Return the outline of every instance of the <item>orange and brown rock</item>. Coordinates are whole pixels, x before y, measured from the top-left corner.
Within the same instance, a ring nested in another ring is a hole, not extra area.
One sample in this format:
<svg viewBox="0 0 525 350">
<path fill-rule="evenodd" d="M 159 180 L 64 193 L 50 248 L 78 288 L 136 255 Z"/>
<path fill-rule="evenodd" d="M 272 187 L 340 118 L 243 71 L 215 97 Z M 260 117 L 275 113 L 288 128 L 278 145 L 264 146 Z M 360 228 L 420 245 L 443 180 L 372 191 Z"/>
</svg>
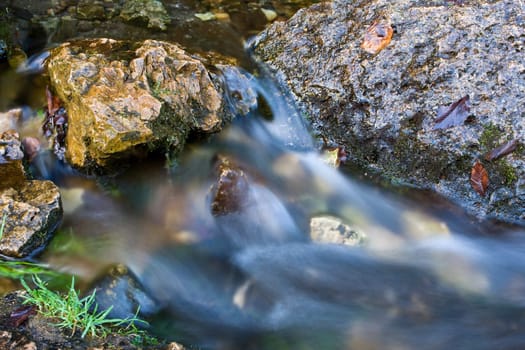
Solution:
<svg viewBox="0 0 525 350">
<path fill-rule="evenodd" d="M 222 86 L 213 79 L 214 75 L 208 71 L 202 62 L 192 57 L 178 46 L 170 43 L 151 40 L 135 43 L 105 39 L 97 39 L 66 43 L 51 51 L 47 66 L 52 88 L 63 103 L 68 113 L 68 130 L 66 138 L 66 160 L 76 167 L 83 168 L 92 166 L 105 167 L 117 159 L 126 158 L 146 149 L 165 147 L 176 152 L 182 148 L 189 132 L 206 133 L 218 131 L 223 123 L 231 117 L 223 99 Z"/>
</svg>

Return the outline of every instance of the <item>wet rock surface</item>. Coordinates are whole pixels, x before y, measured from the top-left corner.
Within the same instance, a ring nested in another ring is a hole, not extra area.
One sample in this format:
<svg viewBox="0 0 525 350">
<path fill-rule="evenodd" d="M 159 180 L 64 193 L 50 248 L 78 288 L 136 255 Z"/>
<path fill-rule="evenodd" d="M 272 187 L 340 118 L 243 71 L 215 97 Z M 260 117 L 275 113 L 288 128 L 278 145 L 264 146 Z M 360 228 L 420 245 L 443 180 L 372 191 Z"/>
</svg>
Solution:
<svg viewBox="0 0 525 350">
<path fill-rule="evenodd" d="M 47 64 L 47 68 L 54 93 L 62 100 L 68 114 L 68 130 L 66 138 L 66 158 L 71 165 L 80 168 L 106 167 L 116 160 L 162 148 L 165 152 L 176 153 L 181 150 L 189 133 L 209 133 L 217 131 L 233 117 L 224 100 L 223 88 L 217 75 L 209 71 L 201 61 L 192 57 L 175 44 L 150 40 L 138 43 L 101 39 L 66 43 L 53 50 Z"/>
<path fill-rule="evenodd" d="M 211 187 L 211 213 L 215 216 L 221 216 L 242 211 L 247 204 L 248 199 L 249 183 L 246 175 L 243 170 L 226 157 L 219 155 L 215 167 L 215 174 L 217 177 L 217 182 Z"/>
<path fill-rule="evenodd" d="M 422 1 L 376 1 L 338 1 L 315 5 L 299 12 L 286 23 L 275 23 L 256 38 L 253 44 L 253 53 L 292 95 L 303 113 L 310 119 L 317 134 L 329 145 L 344 145 L 350 160 L 370 171 L 382 174 L 394 183 L 410 184 L 432 189 L 460 203 L 476 216 L 497 218 L 525 224 L 525 203 L 519 194 L 518 183 L 525 175 L 525 157 L 523 143 L 525 139 L 525 122 L 522 107 L 525 102 L 525 64 L 523 60 L 525 13 L 521 5 L 513 1 L 472 2 Z M 375 55 L 368 54 L 362 47 L 365 36 L 379 19 L 395 28 L 392 40 Z M 464 123 L 446 128 L 436 128 L 436 120 L 446 109 L 468 94 L 469 101 L 468 117 Z M 469 182 L 471 169 L 477 159 L 482 160 L 491 182 L 484 197 L 475 192 Z M 521 142 L 515 151 L 496 161 L 488 161 L 481 159 L 488 152 L 514 138 Z"/>
</svg>

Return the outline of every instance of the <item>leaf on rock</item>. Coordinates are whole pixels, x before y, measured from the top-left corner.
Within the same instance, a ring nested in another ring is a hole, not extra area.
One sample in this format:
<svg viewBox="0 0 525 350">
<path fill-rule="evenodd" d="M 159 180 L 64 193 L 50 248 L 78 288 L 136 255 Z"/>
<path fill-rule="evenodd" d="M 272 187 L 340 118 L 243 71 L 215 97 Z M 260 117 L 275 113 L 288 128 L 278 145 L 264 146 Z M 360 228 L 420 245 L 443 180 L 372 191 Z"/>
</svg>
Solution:
<svg viewBox="0 0 525 350">
<path fill-rule="evenodd" d="M 469 95 L 466 95 L 457 101 L 453 103 L 447 107 L 440 107 L 437 114 L 436 125 L 434 126 L 434 130 L 439 129 L 444 129 L 463 124 L 469 115 L 470 110 Z"/>
<path fill-rule="evenodd" d="M 375 21 L 367 30 L 364 36 L 364 39 L 360 47 L 365 51 L 371 54 L 377 54 L 389 44 L 392 38 L 393 33 L 393 29 L 391 25 L 384 21 Z"/>
<path fill-rule="evenodd" d="M 489 181 L 488 173 L 480 162 L 477 159 L 471 171 L 471 175 L 470 180 L 472 186 L 475 191 L 482 196 L 484 196 L 488 187 Z"/>
<path fill-rule="evenodd" d="M 504 156 L 511 153 L 512 152 L 517 149 L 518 144 L 518 140 L 514 139 L 492 150 L 485 155 L 485 160 L 490 161 L 495 160 Z"/>
<path fill-rule="evenodd" d="M 55 114 L 57 110 L 61 107 L 61 104 L 59 98 L 51 93 L 48 86 L 46 86 L 46 92 L 47 108 L 47 112 L 51 115 Z"/>
</svg>

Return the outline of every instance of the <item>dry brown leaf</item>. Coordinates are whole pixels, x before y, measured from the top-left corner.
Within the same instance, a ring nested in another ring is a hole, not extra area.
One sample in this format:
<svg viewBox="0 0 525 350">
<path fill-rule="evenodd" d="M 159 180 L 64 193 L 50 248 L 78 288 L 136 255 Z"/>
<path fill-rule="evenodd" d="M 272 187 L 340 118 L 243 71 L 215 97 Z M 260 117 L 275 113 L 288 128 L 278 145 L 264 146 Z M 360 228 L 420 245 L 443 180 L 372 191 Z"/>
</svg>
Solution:
<svg viewBox="0 0 525 350">
<path fill-rule="evenodd" d="M 476 160 L 476 162 L 472 168 L 471 173 L 470 181 L 473 188 L 476 192 L 482 196 L 484 196 L 488 187 L 489 183 L 489 178 L 487 172 L 479 160 Z"/>
<path fill-rule="evenodd" d="M 463 124 L 469 115 L 470 111 L 469 95 L 466 95 L 449 106 L 447 107 L 440 107 L 437 113 L 436 124 L 433 129 L 443 129 Z"/>
<path fill-rule="evenodd" d="M 495 160 L 508 154 L 512 152 L 517 149 L 518 144 L 518 140 L 514 139 L 492 150 L 485 155 L 485 160 L 490 161 Z"/>
<path fill-rule="evenodd" d="M 393 29 L 390 24 L 384 21 L 375 21 L 367 30 L 364 36 L 364 39 L 360 47 L 365 51 L 371 54 L 377 54 L 389 44 L 392 38 L 393 34 Z"/>
</svg>

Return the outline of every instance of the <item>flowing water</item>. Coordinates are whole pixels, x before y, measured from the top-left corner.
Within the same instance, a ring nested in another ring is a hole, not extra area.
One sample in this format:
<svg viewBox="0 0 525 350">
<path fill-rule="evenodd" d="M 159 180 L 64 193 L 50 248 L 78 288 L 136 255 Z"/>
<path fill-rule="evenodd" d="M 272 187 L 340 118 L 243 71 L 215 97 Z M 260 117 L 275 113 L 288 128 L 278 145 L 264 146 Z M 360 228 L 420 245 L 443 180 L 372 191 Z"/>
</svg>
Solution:
<svg viewBox="0 0 525 350">
<path fill-rule="evenodd" d="M 475 221 L 458 213 L 452 205 L 428 205 L 435 197 L 425 195 L 401 197 L 386 189 L 360 181 L 355 174 L 328 166 L 319 154 L 304 122 L 273 85 L 270 77 L 255 77 L 246 72 L 249 84 L 242 89 L 256 95 L 260 106 L 211 139 L 189 146 L 176 166 L 167 169 L 156 161 L 137 164 L 120 177 L 98 182 L 75 173 L 48 155 L 33 166 L 36 176 L 54 179 L 63 189 L 65 216 L 61 231 L 43 258 L 55 267 L 88 277 L 105 264 L 115 262 L 126 263 L 164 310 L 151 319 L 153 331 L 162 336 L 201 348 L 228 349 L 516 349 L 525 347 L 525 231 L 520 228 Z M 233 183 L 234 193 L 242 192 L 242 205 L 219 215 L 212 214 L 218 157 L 225 157 L 243 172 L 242 183 Z M 319 215 L 335 216 L 366 237 L 361 245 L 351 246 L 311 242 L 308 231 L 311 218 Z M 22 76 L 8 72 L 38 92 L 38 76 Z M 2 106 L 12 106 L 17 99 L 3 95 Z M 240 84 L 223 72 L 227 84 Z"/>
<path fill-rule="evenodd" d="M 163 336 L 210 349 L 383 349 L 458 348 L 495 349 L 520 348 L 525 345 L 525 232 L 519 229 L 502 229 L 488 223 L 472 223 L 468 218 L 441 211 L 439 215 L 418 201 L 402 199 L 382 189 L 371 187 L 326 164 L 314 149 L 307 128 L 294 110 L 279 96 L 269 80 L 260 80 L 250 76 L 250 87 L 270 108 L 273 117 L 270 121 L 254 109 L 248 116 L 238 118 L 231 127 L 204 144 L 194 145 L 168 177 L 164 169 L 147 168 L 147 175 L 122 179 L 119 200 L 92 191 L 91 205 L 69 224 L 77 234 L 85 230 L 102 235 L 92 254 L 98 252 L 104 260 L 123 262 L 137 275 L 148 292 L 164 307 L 164 311 L 152 320 L 152 328 Z M 218 180 L 214 172 L 218 154 L 231 160 L 243 170 L 247 183 L 242 184 L 243 204 L 240 209 L 220 215 L 212 215 L 213 187 Z M 309 219 L 322 213 L 338 217 L 366 236 L 364 244 L 355 247 L 311 242 L 308 233 Z"/>
</svg>

